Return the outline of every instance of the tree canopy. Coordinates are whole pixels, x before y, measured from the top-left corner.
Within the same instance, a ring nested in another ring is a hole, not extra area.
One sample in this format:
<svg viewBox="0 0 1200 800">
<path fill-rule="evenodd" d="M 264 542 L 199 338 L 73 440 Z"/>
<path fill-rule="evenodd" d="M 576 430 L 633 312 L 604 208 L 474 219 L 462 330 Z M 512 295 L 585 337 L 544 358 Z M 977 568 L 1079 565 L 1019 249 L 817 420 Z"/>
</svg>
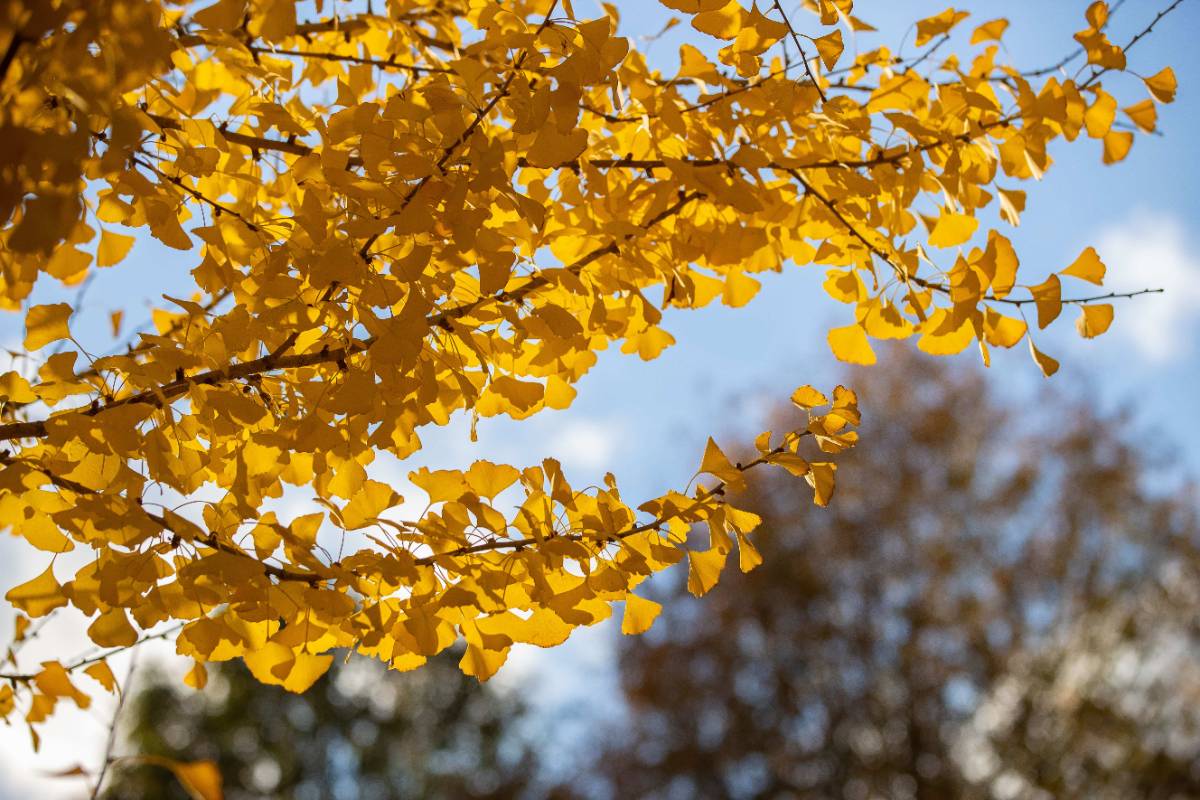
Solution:
<svg viewBox="0 0 1200 800">
<path fill-rule="evenodd" d="M 532 788 L 537 778 L 532 743 L 520 729 L 529 716 L 518 698 L 462 674 L 457 665 L 461 645 L 434 656 L 423 669 L 405 673 L 390 671 L 376 659 L 337 663 L 306 692 L 296 696 L 277 686 L 262 686 L 240 662 L 226 662 L 213 669 L 211 689 L 197 693 L 162 674 L 136 679 L 137 692 L 123 717 L 117 766 L 102 797 L 106 800 L 136 800 L 149 797 L 188 800 L 189 794 L 162 764 L 215 763 L 225 800 L 278 797 L 300 800 L 384 800 L 401 797 L 454 799 L 533 796 Z M 136 757 L 121 758 L 130 750 Z"/>
<path fill-rule="evenodd" d="M 974 372 L 897 352 L 886 367 L 854 372 L 852 380 L 873 402 L 862 429 L 865 445 L 842 459 L 840 496 L 830 509 L 813 509 L 790 482 L 770 473 L 751 478 L 747 492 L 764 519 L 756 536 L 765 564 L 750 576 L 731 576 L 701 600 L 690 598 L 681 582 L 660 581 L 653 596 L 665 609 L 647 636 L 621 638 L 620 675 L 628 710 L 595 758 L 594 772 L 614 797 L 676 798 L 873 797 L 928 799 L 1185 797 L 1200 791 L 1194 706 L 1200 661 L 1195 656 L 1200 530 L 1194 489 L 1166 492 L 1154 480 L 1164 464 L 1162 448 L 1124 413 L 1100 413 L 1077 392 L 1042 391 L 1021 397 L 1040 414 L 1024 414 Z"/>
<path fill-rule="evenodd" d="M 743 571 L 761 563 L 750 535 L 760 519 L 736 496 L 747 472 L 774 465 L 808 481 L 818 506 L 830 502 L 838 453 L 857 443 L 858 401 L 852 389 L 798 388 L 791 400 L 805 412 L 796 430 L 759 436 L 752 456 L 732 460 L 710 439 L 694 482 L 656 498 L 625 500 L 611 474 L 599 486 L 573 487 L 556 461 L 514 466 L 484 462 L 409 475 L 424 495 L 408 502 L 371 471 L 381 455 L 402 461 L 421 449 L 421 430 L 457 417 L 526 416 L 571 404 L 577 383 L 610 345 L 649 361 L 674 342 L 663 312 L 720 302 L 741 307 L 760 289 L 759 273 L 815 264 L 826 270 L 825 293 L 846 306 L 845 323 L 827 333 L 834 356 L 858 364 L 875 362 L 871 340 L 913 338 L 930 354 L 1026 345 L 1047 376 L 1059 367 L 1034 338 L 1072 305 L 1083 337 L 1100 335 L 1113 319 L 1100 256 L 1088 247 L 1071 263 L 1022 265 L 1002 226 L 1016 226 L 1026 203 L 1020 184 L 1049 170 L 1051 143 L 1098 140 L 1104 163 L 1119 162 L 1177 89 L 1169 66 L 1132 67 L 1131 52 L 1178 0 L 1119 46 L 1107 37 L 1108 6 L 1092 3 L 1063 63 L 1027 72 L 1001 62 L 1005 20 L 982 21 L 960 54 L 942 50 L 967 14 L 950 10 L 915 23 L 916 56 L 846 51 L 846 34 L 868 29 L 847 0 L 806 0 L 800 13 L 728 0 L 666 0 L 713 48 L 682 47 L 677 71 L 664 75 L 620 33 L 616 11 L 582 20 L 568 0 L 368 2 L 351 13 L 335 2 L 116 0 L 3 1 L 0 12 L 0 305 L 25 317 L 24 366 L 0 375 L 0 524 L 46 554 L 47 568 L 5 594 L 21 615 L 0 694 L 0 716 L 19 714 L 33 729 L 64 699 L 85 708 L 95 687 L 115 688 L 105 657 L 151 636 L 176 635 L 178 653 L 196 660 L 188 682 L 202 686 L 207 662 L 242 658 L 258 680 L 301 692 L 346 648 L 409 670 L 463 639 L 462 670 L 483 680 L 500 668 L 514 642 L 552 647 L 624 602 L 624 632 L 646 631 L 660 607 L 631 592 L 648 575 L 685 560 L 693 594 L 711 590 L 734 550 Z M 128 348 L 72 336 L 73 303 L 30 303 L 34 285 L 78 286 L 94 269 L 122 269 L 137 235 L 181 251 L 195 290 L 165 302 Z M 98 655 L 21 667 L 15 653 L 30 621 L 67 605 L 88 616 Z M 289 491 L 313 497 L 311 512 L 285 519 L 271 505 Z M 56 557 L 79 547 L 90 556 L 72 576 L 55 571 Z M 701 547 L 686 533 L 702 522 L 711 535 Z"/>
</svg>

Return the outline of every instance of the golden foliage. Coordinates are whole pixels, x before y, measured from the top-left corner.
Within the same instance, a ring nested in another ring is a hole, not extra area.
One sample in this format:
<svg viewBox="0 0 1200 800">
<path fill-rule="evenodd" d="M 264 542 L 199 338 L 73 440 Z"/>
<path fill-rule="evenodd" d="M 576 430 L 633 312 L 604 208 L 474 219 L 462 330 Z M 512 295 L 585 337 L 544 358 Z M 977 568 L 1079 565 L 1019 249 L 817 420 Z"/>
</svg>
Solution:
<svg viewBox="0 0 1200 800">
<path fill-rule="evenodd" d="M 463 670 L 487 679 L 517 642 L 551 647 L 626 600 L 624 631 L 648 629 L 658 608 L 629 594 L 649 574 L 686 560 L 697 595 L 712 587 L 735 546 L 744 571 L 762 561 L 749 538 L 758 518 L 728 502 L 747 470 L 771 463 L 807 480 L 819 506 L 831 501 L 836 463 L 817 459 L 855 444 L 858 413 L 854 392 L 799 389 L 794 399 L 809 415 L 806 429 L 758 439 L 756 459 L 737 464 L 710 440 L 696 488 L 629 505 L 609 475 L 604 486 L 575 490 L 554 460 L 523 468 L 478 461 L 467 469 L 412 472 L 429 503 L 415 520 L 400 516 L 401 496 L 368 471 L 378 452 L 405 459 L 421 448 L 420 430 L 458 415 L 523 417 L 572 403 L 575 385 L 610 344 L 652 360 L 675 340 L 662 326 L 665 307 L 744 306 L 784 263 L 824 265 L 829 295 L 853 307 L 853 317 L 828 334 L 835 356 L 861 364 L 876 360 L 869 340 L 917 336 L 930 353 L 1019 344 L 1029 328 L 1011 313 L 1031 304 L 1043 328 L 1068 304 L 1096 300 L 1063 296 L 1058 276 L 1029 278 L 1004 234 L 983 224 L 991 214 L 1015 226 L 1026 199 L 1011 183 L 1044 175 L 1051 141 L 1100 138 L 1105 162 L 1124 157 L 1135 134 L 1114 128 L 1117 102 L 1101 83 L 1125 69 L 1126 50 L 1107 41 L 1103 3 L 1094 4 L 1077 39 L 1087 50 L 1087 76 L 1036 78 L 996 62 L 1007 23 L 995 19 L 974 30 L 971 54 L 926 62 L 966 15 L 951 10 L 916 24 L 923 55 L 903 62 L 885 48 L 848 56 L 839 25 L 867 31 L 847 0 L 813 2 L 807 38 L 777 5 L 765 12 L 732 0 L 667 2 L 721 47 L 715 61 L 686 44 L 677 75 L 662 75 L 619 33 L 615 12 L 589 21 L 551 0 L 458 3 L 391 0 L 377 13 L 303 20 L 293 0 L 220 0 L 206 5 L 142 0 L 0 0 L 0 305 L 23 314 L 38 375 L 4 374 L 0 524 L 51 554 L 85 546 L 95 556 L 71 578 L 48 570 L 6 594 L 30 618 L 69 605 L 94 618 L 88 633 L 99 646 L 122 649 L 174 623 L 179 652 L 197 662 L 188 682 L 203 686 L 203 663 L 243 657 L 259 680 L 303 691 L 344 647 L 408 670 L 464 637 Z M 69 304 L 27 306 L 35 281 L 79 284 L 94 266 L 121 269 L 134 235 L 151 235 L 194 265 L 195 293 L 155 312 L 155 328 L 125 353 L 94 359 L 71 337 Z M 64 696 L 86 706 L 73 665 L 48 662 L 36 675 L 16 675 L 0 709 L 39 723 Z M 1144 81 L 1152 98 L 1125 109 L 1140 129 L 1154 130 L 1154 104 L 1175 96 L 1169 67 Z M 265 506 L 293 486 L 316 494 L 315 512 L 285 521 Z M 151 486 L 205 501 L 185 515 L 146 500 Z M 1059 273 L 1099 284 L 1105 269 L 1093 250 Z M 1109 326 L 1111 307 L 1084 315 L 1079 331 L 1090 338 Z M 708 550 L 688 548 L 687 532 L 700 523 L 711 533 Z M 784 59 L 806 37 L 813 58 Z M 340 528 L 337 558 L 319 541 Z M 1028 344 L 1047 374 L 1058 364 Z M 87 670 L 111 691 L 111 671 Z"/>
</svg>

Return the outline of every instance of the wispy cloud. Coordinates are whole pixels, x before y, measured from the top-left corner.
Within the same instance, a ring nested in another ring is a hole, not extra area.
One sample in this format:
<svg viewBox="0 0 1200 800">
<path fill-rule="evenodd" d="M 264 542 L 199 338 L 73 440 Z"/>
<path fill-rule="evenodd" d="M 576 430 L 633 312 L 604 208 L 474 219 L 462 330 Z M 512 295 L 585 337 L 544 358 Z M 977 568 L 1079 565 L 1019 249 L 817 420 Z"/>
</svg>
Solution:
<svg viewBox="0 0 1200 800">
<path fill-rule="evenodd" d="M 1108 267 L 1109 285 L 1118 292 L 1145 288 L 1163 288 L 1164 294 L 1137 298 L 1118 306 L 1112 334 L 1128 341 L 1146 359 L 1161 364 L 1177 360 L 1188 355 L 1200 324 L 1200 257 L 1196 253 L 1200 231 L 1190 230 L 1174 215 L 1142 211 L 1119 226 L 1106 231 L 1098 238 L 1097 249 Z"/>
</svg>

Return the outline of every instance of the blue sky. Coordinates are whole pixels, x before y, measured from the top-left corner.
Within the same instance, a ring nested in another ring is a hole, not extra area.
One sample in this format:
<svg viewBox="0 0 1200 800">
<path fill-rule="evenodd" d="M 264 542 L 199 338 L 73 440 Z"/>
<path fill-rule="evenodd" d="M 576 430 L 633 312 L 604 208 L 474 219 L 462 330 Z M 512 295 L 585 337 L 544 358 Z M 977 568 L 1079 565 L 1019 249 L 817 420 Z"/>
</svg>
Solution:
<svg viewBox="0 0 1200 800">
<path fill-rule="evenodd" d="M 1144 436 L 1176 449 L 1182 462 L 1172 481 L 1200 473 L 1200 428 L 1193 419 L 1200 407 L 1200 164 L 1193 147 L 1200 124 L 1200 58 L 1193 38 L 1200 27 L 1200 0 L 1188 0 L 1129 55 L 1132 69 L 1147 75 L 1170 63 L 1180 83 L 1178 101 L 1159 110 L 1160 136 L 1140 136 L 1127 160 L 1113 167 L 1102 167 L 1098 141 L 1051 149 L 1057 162 L 1042 182 L 1022 186 L 1029 194 L 1027 209 L 1011 238 L 1032 274 L 1063 268 L 1087 245 L 1096 245 L 1116 289 L 1163 287 L 1167 292 L 1118 303 L 1112 331 L 1095 341 L 1082 341 L 1066 316 L 1038 341 L 1064 364 L 1054 383 L 1085 386 L 1104 405 L 1130 404 Z M 581 485 L 610 469 L 619 477 L 625 497 L 647 497 L 689 481 L 709 433 L 728 443 L 757 432 L 765 410 L 803 382 L 823 386 L 837 381 L 840 370 L 824 343 L 826 329 L 849 322 L 850 310 L 820 295 L 821 270 L 807 267 L 764 276 L 762 293 L 745 308 L 669 312 L 664 323 L 679 342 L 649 364 L 611 349 L 580 385 L 574 406 L 520 423 L 486 419 L 479 425 L 479 443 L 470 443 L 465 425 L 454 424 L 425 436 L 427 447 L 408 464 L 383 466 L 395 483 L 414 467 L 464 465 L 479 457 L 526 465 L 549 455 L 560 459 Z M 86 291 L 86 308 L 72 327 L 86 340 L 106 341 L 109 311 L 125 310 L 126 331 L 148 319 L 148 305 L 162 293 L 184 293 L 192 259 L 147 240 L 137 243 L 129 266 L 101 272 Z M 0 729 L 0 796 L 25 796 L 36 787 L 40 797 L 61 789 L 78 796 L 79 784 L 35 781 L 31 774 L 97 760 L 111 705 L 101 702 L 89 713 L 64 714 L 45 731 L 51 746 L 31 761 L 24 731 Z M 580 695 L 574 687 L 614 685 L 611 640 L 618 628 L 610 620 L 555 651 L 519 650 L 497 679 L 512 687 L 537 674 L 547 712 Z M 960 26 L 960 45 L 974 26 L 1002 13 L 1013 21 L 1005 39 L 1009 61 L 1021 67 L 1044 67 L 1072 49 L 1086 2 L 1063 1 L 956 2 L 973 16 Z M 901 42 L 911 21 L 944 10 L 947 0 L 860 0 L 855 12 L 880 29 L 846 44 L 868 49 Z M 1024 349 L 994 354 L 990 380 L 1014 391 L 1043 380 Z M 33 576 L 46 565 L 22 543 L 7 537 L 0 541 L 0 583 L 6 587 Z M 635 37 L 660 31 L 672 13 L 651 0 L 616 1 L 623 15 L 623 33 Z M 1127 0 L 1111 22 L 1111 39 L 1122 44 L 1157 12 L 1168 0 Z M 652 61 L 669 71 L 682 41 L 716 49 L 684 23 L 653 44 Z M 83 625 L 69 623 L 39 644 L 45 657 L 69 658 L 78 652 Z M 0 344 L 16 350 L 23 335 L 19 315 L 0 316 Z M 1134 77 L 1117 79 L 1122 98 L 1143 97 Z M 37 300 L 60 299 L 53 287 L 38 285 Z M 593 0 L 574 0 L 578 15 L 591 15 Z M 0 640 L 6 640 L 11 616 L 0 611 Z M 965 367 L 979 358 L 971 348 L 958 358 Z M 864 413 L 888 398 L 863 398 Z"/>
</svg>

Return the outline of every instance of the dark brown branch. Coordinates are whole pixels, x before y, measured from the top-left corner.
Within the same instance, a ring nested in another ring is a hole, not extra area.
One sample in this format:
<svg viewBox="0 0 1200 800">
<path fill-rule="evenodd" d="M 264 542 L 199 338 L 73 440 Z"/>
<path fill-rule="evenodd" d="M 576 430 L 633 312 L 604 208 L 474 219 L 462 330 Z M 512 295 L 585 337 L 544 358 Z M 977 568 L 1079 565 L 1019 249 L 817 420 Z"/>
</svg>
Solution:
<svg viewBox="0 0 1200 800">
<path fill-rule="evenodd" d="M 372 336 L 343 347 L 307 353 L 286 355 L 274 353 L 252 360 L 179 378 L 168 383 L 101 404 L 78 408 L 64 413 L 76 413 L 88 416 L 95 416 L 109 409 L 135 404 L 161 406 L 187 394 L 194 386 L 220 384 L 278 371 L 341 362 L 370 348 L 375 340 Z M 549 279 L 536 277 L 518 289 L 482 297 L 470 303 L 430 315 L 426 319 L 429 329 L 441 327 L 452 319 L 458 319 L 494 302 L 518 302 L 533 291 L 549 284 Z M 46 419 L 0 425 L 0 440 L 45 437 L 48 432 Z M 683 196 L 673 205 L 643 223 L 641 228 L 645 230 L 678 213 L 688 203 L 702 195 L 698 191 Z M 612 242 L 592 251 L 565 268 L 578 272 L 601 256 L 619 252 L 619 243 Z M 627 234 L 622 241 L 630 240 L 636 234 Z"/>
</svg>

